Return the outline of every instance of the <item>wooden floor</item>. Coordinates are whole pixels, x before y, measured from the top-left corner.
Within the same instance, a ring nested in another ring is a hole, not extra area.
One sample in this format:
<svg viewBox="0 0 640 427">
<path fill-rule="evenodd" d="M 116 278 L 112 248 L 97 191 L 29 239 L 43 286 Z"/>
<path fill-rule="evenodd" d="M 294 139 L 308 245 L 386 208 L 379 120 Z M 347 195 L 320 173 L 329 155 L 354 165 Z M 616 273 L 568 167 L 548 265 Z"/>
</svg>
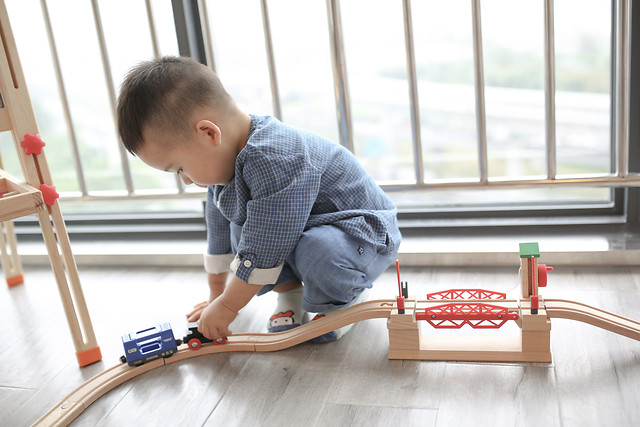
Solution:
<svg viewBox="0 0 640 427">
<path fill-rule="evenodd" d="M 351 332 L 338 342 L 318 345 L 306 344 L 275 353 L 230 353 L 198 357 L 165 366 L 143 374 L 107 393 L 77 418 L 73 426 L 158 426 L 162 425 L 209 426 L 415 426 L 491 425 L 496 426 L 640 426 L 640 342 L 574 321 L 556 319 L 552 320 L 552 364 L 508 364 L 396 361 L 387 360 L 388 336 L 384 319 L 356 323 Z M 28 426 L 91 376 L 117 363 L 122 351 L 120 335 L 169 320 L 179 337 L 185 327 L 184 312 L 206 295 L 205 275 L 198 269 L 79 269 L 104 361 L 81 369 L 77 365 L 51 269 L 36 267 L 25 270 L 26 284 L 10 289 L 0 285 L 0 333 L 3 343 L 0 353 L 0 426 Z M 636 320 L 640 318 L 640 267 L 595 268 L 591 269 L 562 267 L 551 273 L 549 286 L 542 296 L 580 301 Z M 427 292 L 463 287 L 492 289 L 516 296 L 517 267 L 493 269 L 403 269 L 403 280 L 408 281 L 410 294 L 422 296 Z M 254 299 L 231 326 L 237 332 L 263 332 L 274 301 L 272 294 Z M 396 288 L 395 272 L 388 271 L 377 282 L 368 299 L 394 297 Z M 463 330 L 455 333 L 468 334 L 476 331 Z M 497 333 L 513 333 L 508 328 Z"/>
</svg>

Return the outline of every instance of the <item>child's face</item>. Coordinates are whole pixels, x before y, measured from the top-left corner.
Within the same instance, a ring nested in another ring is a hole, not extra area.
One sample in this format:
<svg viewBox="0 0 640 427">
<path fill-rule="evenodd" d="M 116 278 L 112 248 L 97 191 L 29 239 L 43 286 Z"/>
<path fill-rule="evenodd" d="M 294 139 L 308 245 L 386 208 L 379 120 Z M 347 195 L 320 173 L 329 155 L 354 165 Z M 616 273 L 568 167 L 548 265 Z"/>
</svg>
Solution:
<svg viewBox="0 0 640 427">
<path fill-rule="evenodd" d="M 145 138 L 142 147 L 136 154 L 146 164 L 157 169 L 178 174 L 186 185 L 193 184 L 203 187 L 210 185 L 227 185 L 233 177 L 234 173 L 235 159 L 231 150 L 220 141 L 219 128 L 212 133 L 203 130 L 193 134 L 189 140 L 173 141 L 165 134 L 156 134 L 152 131 L 145 132 Z"/>
</svg>

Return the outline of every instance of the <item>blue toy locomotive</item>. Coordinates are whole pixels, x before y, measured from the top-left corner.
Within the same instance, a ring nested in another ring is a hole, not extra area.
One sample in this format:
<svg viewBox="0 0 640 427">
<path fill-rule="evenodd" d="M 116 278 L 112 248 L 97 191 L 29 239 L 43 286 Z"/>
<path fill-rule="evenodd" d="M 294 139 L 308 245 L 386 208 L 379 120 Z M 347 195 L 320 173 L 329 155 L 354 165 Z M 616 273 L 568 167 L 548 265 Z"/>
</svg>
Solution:
<svg viewBox="0 0 640 427">
<path fill-rule="evenodd" d="M 194 322 L 189 324 L 187 335 L 182 339 L 175 339 L 170 324 L 166 323 L 159 325 L 133 333 L 123 335 L 122 338 L 125 354 L 120 359 L 122 363 L 126 363 L 131 366 L 138 366 L 161 357 L 166 359 L 177 352 L 177 347 L 183 343 L 187 343 L 191 350 L 198 350 L 202 344 L 210 343 L 217 344 L 222 344 L 226 343 L 226 337 L 215 341 L 210 340 L 200 333 L 197 329 L 197 323 Z"/>
</svg>

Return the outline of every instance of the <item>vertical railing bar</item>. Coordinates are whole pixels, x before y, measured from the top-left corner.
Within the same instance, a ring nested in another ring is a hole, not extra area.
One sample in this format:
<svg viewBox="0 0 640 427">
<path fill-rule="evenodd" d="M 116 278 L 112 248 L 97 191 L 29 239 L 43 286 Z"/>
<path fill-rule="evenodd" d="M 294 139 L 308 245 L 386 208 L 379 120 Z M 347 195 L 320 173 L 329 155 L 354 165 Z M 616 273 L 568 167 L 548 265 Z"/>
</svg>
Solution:
<svg viewBox="0 0 640 427">
<path fill-rule="evenodd" d="M 420 115 L 418 85 L 416 71 L 414 42 L 412 21 L 411 0 L 403 0 L 403 12 L 405 35 L 405 42 L 407 69 L 411 114 L 411 120 L 414 156 L 414 163 L 416 182 L 421 185 L 424 181 L 424 170 L 422 148 L 421 138 Z"/>
<path fill-rule="evenodd" d="M 282 115 L 279 92 L 276 70 L 274 54 L 268 9 L 267 0 L 260 0 L 263 22 L 263 26 L 266 51 L 272 96 L 272 101 L 274 112 L 274 116 L 280 120 L 282 120 Z"/>
<path fill-rule="evenodd" d="M 486 104 L 484 90 L 484 78 L 481 19 L 480 0 L 472 0 L 472 15 L 473 37 L 474 72 L 476 107 L 476 116 L 479 164 L 480 183 L 488 183 L 488 157 L 486 131 Z"/>
<path fill-rule="evenodd" d="M 160 52 L 156 29 L 155 20 L 152 7 L 151 0 L 145 0 L 145 4 L 149 28 L 150 36 L 152 43 L 153 54 L 154 58 L 160 58 Z M 184 186 L 182 180 L 176 173 L 175 178 L 176 187 L 179 194 L 184 193 Z"/>
<path fill-rule="evenodd" d="M 328 21 L 334 80 L 334 86 L 339 135 L 341 144 L 352 152 L 355 151 L 353 140 L 350 99 L 342 30 L 339 0 L 327 0 Z"/>
<path fill-rule="evenodd" d="M 554 0 L 545 0 L 544 5 L 544 27 L 545 25 L 544 38 L 545 68 L 545 103 L 547 167 L 547 177 L 550 181 L 556 178 L 557 170 L 556 126 L 556 113 L 555 104 L 556 84 L 555 77 L 555 48 L 554 25 Z"/>
<path fill-rule="evenodd" d="M 145 0 L 145 5 L 146 9 L 149 28 L 152 44 L 153 54 L 154 58 L 160 58 L 160 52 L 158 40 L 157 33 L 151 0 Z M 176 187 L 179 194 L 184 194 L 184 186 L 182 180 L 176 173 L 175 178 Z"/>
<path fill-rule="evenodd" d="M 154 58 L 158 58 L 160 55 L 160 51 L 157 37 L 157 33 L 153 11 L 151 3 L 151 0 L 145 0 L 145 4 L 149 29 L 153 52 Z"/>
<path fill-rule="evenodd" d="M 41 0 L 41 7 L 51 52 L 55 74 L 65 122 L 71 143 L 71 152 L 77 176 L 80 191 L 83 196 L 88 195 L 87 185 L 80 154 L 78 141 L 75 132 L 71 115 L 69 103 L 63 77 L 58 53 L 46 0 Z"/>
<path fill-rule="evenodd" d="M 116 110 L 116 92 L 114 87 L 112 74 L 106 46 L 99 8 L 97 0 L 92 0 L 92 7 L 101 56 L 103 66 L 103 70 L 113 118 L 115 124 Z M 116 127 L 116 137 L 119 142 L 118 145 L 124 177 L 126 188 L 129 194 L 133 194 L 133 181 L 126 153 L 123 144 L 121 143 L 119 134 Z"/>
<path fill-rule="evenodd" d="M 207 0 L 199 0 L 199 6 L 200 16 L 203 34 L 204 46 L 207 64 L 213 71 L 217 73 L 215 58 L 213 47 L 213 43 L 212 34 L 207 7 Z"/>
<path fill-rule="evenodd" d="M 624 178 L 628 176 L 629 170 L 629 140 L 628 136 L 629 110 L 629 100 L 628 93 L 630 85 L 629 81 L 630 77 L 630 32 L 631 28 L 630 23 L 630 9 L 629 0 L 618 0 L 616 11 L 616 36 L 615 91 L 616 107 L 614 124 L 615 128 L 616 141 L 617 161 L 616 175 L 620 178 Z"/>
</svg>

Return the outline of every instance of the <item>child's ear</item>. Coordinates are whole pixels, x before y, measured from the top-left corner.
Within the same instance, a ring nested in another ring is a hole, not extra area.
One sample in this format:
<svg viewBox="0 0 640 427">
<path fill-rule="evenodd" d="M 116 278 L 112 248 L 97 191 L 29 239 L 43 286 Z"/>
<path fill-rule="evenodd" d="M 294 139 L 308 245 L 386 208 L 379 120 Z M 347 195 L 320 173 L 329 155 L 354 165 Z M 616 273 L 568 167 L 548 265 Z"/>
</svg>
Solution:
<svg viewBox="0 0 640 427">
<path fill-rule="evenodd" d="M 214 145 L 221 145 L 221 132 L 218 126 L 212 122 L 208 120 L 201 120 L 196 123 L 196 130 L 200 136 L 207 138 L 209 141 L 214 143 Z"/>
</svg>

